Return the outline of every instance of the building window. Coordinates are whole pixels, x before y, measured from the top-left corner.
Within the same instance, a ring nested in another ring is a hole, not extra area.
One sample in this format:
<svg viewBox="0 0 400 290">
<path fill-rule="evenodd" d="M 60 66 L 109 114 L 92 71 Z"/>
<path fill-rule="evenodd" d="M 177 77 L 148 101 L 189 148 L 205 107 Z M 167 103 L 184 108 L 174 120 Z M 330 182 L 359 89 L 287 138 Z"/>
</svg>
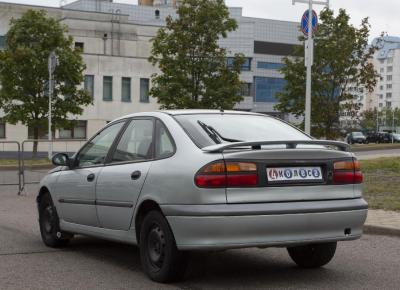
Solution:
<svg viewBox="0 0 400 290">
<path fill-rule="evenodd" d="M 140 81 L 140 102 L 147 103 L 149 102 L 149 79 L 145 78 L 141 78 Z"/>
<path fill-rule="evenodd" d="M 386 93 L 386 98 L 391 98 L 392 97 L 392 93 Z"/>
<path fill-rule="evenodd" d="M 251 71 L 251 66 L 252 58 L 246 58 L 245 57 L 244 62 L 241 67 L 241 71 Z M 227 64 L 229 68 L 232 68 L 233 66 L 234 58 L 232 57 L 228 57 L 227 60 Z"/>
<path fill-rule="evenodd" d="M 391 58 L 387 58 L 387 64 L 389 64 L 393 63 L 393 57 L 389 57 Z"/>
<path fill-rule="evenodd" d="M 5 122 L 1 120 L 0 121 L 0 139 L 2 139 L 6 138 L 6 129 Z"/>
<path fill-rule="evenodd" d="M 393 66 L 389 66 L 388 65 L 387 70 L 388 73 L 393 71 Z"/>
<path fill-rule="evenodd" d="M 387 75 L 387 81 L 391 81 L 392 79 L 392 75 Z"/>
<path fill-rule="evenodd" d="M 286 80 L 282 78 L 262 77 L 255 77 L 255 101 L 258 102 L 275 102 L 277 101 L 276 97 L 276 93 L 283 91 L 284 88 L 286 84 Z"/>
<path fill-rule="evenodd" d="M 379 103 L 379 107 L 383 107 L 383 104 L 381 103 Z"/>
<path fill-rule="evenodd" d="M 384 72 L 384 68 L 380 68 L 380 72 L 383 73 Z"/>
<path fill-rule="evenodd" d="M 392 84 L 387 84 L 386 87 L 387 89 L 391 89 L 392 88 Z"/>
<path fill-rule="evenodd" d="M 262 69 L 278 70 L 282 68 L 285 65 L 282 63 L 264 62 L 257 62 L 257 68 Z"/>
<path fill-rule="evenodd" d="M 386 102 L 386 107 L 389 108 L 391 107 L 391 102 Z"/>
<path fill-rule="evenodd" d="M 378 95 L 380 99 L 383 99 L 383 94 L 380 94 Z"/>
<path fill-rule="evenodd" d="M 4 49 L 6 45 L 6 37 L 4 35 L 0 35 L 0 49 Z"/>
<path fill-rule="evenodd" d="M 73 126 L 68 128 L 63 128 L 59 130 L 59 139 L 86 139 L 87 123 L 87 121 L 78 121 L 74 122 Z"/>
<path fill-rule="evenodd" d="M 84 43 L 82 42 L 75 42 L 75 49 L 80 49 L 83 53 L 84 49 Z"/>
<path fill-rule="evenodd" d="M 45 127 L 39 127 L 38 135 L 38 139 L 43 139 L 47 140 L 48 138 L 48 128 L 47 126 Z M 34 128 L 30 126 L 28 126 L 28 139 L 34 139 Z M 55 136 L 55 132 L 53 128 L 52 136 L 53 134 L 53 139 Z"/>
<path fill-rule="evenodd" d="M 241 90 L 240 95 L 243 96 L 251 96 L 251 83 L 242 83 L 241 86 Z"/>
<path fill-rule="evenodd" d="M 94 75 L 85 75 L 84 84 L 84 89 L 92 98 L 93 100 L 94 96 Z"/>
<path fill-rule="evenodd" d="M 131 78 L 125 77 L 123 77 L 121 83 L 121 101 L 124 102 L 131 102 Z"/>
<path fill-rule="evenodd" d="M 113 97 L 112 98 L 113 84 L 113 77 L 111 76 L 104 76 L 103 79 L 103 100 L 106 101 L 112 101 Z"/>
</svg>

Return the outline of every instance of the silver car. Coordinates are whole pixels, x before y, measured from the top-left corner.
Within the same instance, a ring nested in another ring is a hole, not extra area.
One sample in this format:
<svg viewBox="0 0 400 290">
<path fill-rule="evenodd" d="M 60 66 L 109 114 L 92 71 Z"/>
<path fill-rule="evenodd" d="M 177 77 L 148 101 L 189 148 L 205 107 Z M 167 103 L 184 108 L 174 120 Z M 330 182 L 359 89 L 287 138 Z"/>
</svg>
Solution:
<svg viewBox="0 0 400 290">
<path fill-rule="evenodd" d="M 298 266 L 309 268 L 324 266 L 333 258 L 338 241 L 354 240 L 360 238 L 367 213 L 367 204 L 362 197 L 362 176 L 359 163 L 346 144 L 341 142 L 315 140 L 289 124 L 269 116 L 244 112 L 199 110 L 183 110 L 133 114 L 120 118 L 110 123 L 89 140 L 72 158 L 62 152 L 53 156 L 53 163 L 58 166 L 44 178 L 37 198 L 41 236 L 46 245 L 52 247 L 65 246 L 75 233 L 138 245 L 144 271 L 153 281 L 166 282 L 181 279 L 185 272 L 188 250 L 218 250 L 249 247 L 287 247 L 289 255 Z"/>
</svg>

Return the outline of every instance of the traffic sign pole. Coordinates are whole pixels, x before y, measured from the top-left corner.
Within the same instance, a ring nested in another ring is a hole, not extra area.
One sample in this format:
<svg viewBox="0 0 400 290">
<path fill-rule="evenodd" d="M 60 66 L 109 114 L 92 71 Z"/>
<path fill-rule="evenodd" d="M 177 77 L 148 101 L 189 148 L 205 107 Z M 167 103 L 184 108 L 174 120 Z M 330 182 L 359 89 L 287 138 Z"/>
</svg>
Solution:
<svg viewBox="0 0 400 290">
<path fill-rule="evenodd" d="M 58 60 L 56 55 L 54 51 L 50 53 L 48 60 L 49 82 L 49 100 L 48 121 L 48 139 L 49 143 L 48 150 L 48 158 L 51 160 L 53 152 L 52 123 L 52 97 L 54 89 L 54 84 L 53 75 L 56 67 L 58 63 Z"/>
<path fill-rule="evenodd" d="M 292 4 L 299 3 L 307 3 L 309 6 L 308 12 L 307 35 L 307 39 L 305 53 L 305 64 L 307 68 L 306 71 L 306 86 L 305 109 L 305 120 L 304 118 L 305 126 L 305 132 L 310 135 L 311 133 L 311 99 L 312 77 L 313 51 L 313 33 L 316 28 L 317 20 L 315 22 L 315 29 L 313 29 L 313 4 L 323 5 L 329 8 L 329 0 L 322 1 L 304 0 L 292 0 Z"/>
</svg>

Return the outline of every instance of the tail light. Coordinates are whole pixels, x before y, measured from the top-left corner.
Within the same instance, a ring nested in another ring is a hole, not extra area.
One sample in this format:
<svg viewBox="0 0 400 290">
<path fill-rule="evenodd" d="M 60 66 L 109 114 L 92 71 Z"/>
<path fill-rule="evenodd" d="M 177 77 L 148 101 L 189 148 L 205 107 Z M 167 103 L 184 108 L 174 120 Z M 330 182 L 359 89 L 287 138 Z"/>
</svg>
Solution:
<svg viewBox="0 0 400 290">
<path fill-rule="evenodd" d="M 257 186 L 258 182 L 258 178 L 257 167 L 256 163 L 246 162 L 229 162 L 219 161 L 217 162 L 211 163 L 203 167 L 195 176 L 195 183 L 198 187 L 207 188 L 215 188 L 238 187 L 252 187 Z"/>
<path fill-rule="evenodd" d="M 334 163 L 334 167 L 333 180 L 334 184 L 355 184 L 362 183 L 363 180 L 363 176 L 361 170 L 359 161 L 356 160 L 356 159 L 352 159 L 354 160 L 336 162 Z"/>
</svg>

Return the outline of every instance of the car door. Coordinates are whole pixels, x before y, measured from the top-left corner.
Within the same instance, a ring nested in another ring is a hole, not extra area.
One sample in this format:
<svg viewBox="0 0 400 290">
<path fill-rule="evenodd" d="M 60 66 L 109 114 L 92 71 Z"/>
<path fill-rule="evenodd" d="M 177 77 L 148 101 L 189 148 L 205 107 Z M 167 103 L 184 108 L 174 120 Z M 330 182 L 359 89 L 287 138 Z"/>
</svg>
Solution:
<svg viewBox="0 0 400 290">
<path fill-rule="evenodd" d="M 95 205 L 95 189 L 96 181 L 100 172 L 104 165 L 105 160 L 108 153 L 120 131 L 124 125 L 125 121 L 121 121 L 107 127 L 93 137 L 89 142 L 85 144 L 76 156 L 75 161 L 74 168 L 70 170 L 66 170 L 61 172 L 58 178 L 55 190 L 59 203 L 59 209 L 61 218 L 67 222 L 91 226 L 98 226 L 98 222 Z"/>
<path fill-rule="evenodd" d="M 108 229 L 121 230 L 128 230 L 130 226 L 133 213 L 135 206 L 153 159 L 154 153 L 154 122 L 153 118 L 143 118 L 141 119 L 134 119 L 130 121 L 120 139 L 114 146 L 108 160 L 106 165 L 102 170 L 98 178 L 96 188 L 96 199 L 97 215 L 101 226 Z"/>
</svg>

